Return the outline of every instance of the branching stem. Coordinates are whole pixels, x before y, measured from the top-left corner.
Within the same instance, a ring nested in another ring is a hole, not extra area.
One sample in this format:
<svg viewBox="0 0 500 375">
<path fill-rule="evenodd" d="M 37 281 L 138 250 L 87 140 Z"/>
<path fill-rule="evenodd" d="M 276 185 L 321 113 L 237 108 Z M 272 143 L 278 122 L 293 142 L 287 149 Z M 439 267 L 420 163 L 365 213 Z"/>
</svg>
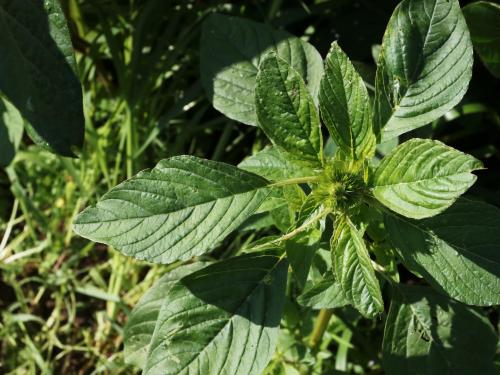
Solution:
<svg viewBox="0 0 500 375">
<path fill-rule="evenodd" d="M 276 182 L 268 185 L 268 187 L 278 187 L 296 184 L 307 183 L 316 182 L 319 180 L 319 176 L 304 176 L 306 177 L 301 177 L 295 178 L 279 181 Z"/>
</svg>

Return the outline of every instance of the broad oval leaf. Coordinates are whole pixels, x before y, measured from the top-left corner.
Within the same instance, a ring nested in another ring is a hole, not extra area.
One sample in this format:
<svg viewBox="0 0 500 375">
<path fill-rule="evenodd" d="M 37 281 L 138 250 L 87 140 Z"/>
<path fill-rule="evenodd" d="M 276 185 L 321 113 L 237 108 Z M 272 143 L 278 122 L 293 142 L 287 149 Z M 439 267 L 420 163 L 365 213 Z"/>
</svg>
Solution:
<svg viewBox="0 0 500 375">
<path fill-rule="evenodd" d="M 383 343 L 383 362 L 385 371 L 389 375 L 412 374 L 496 374 L 495 368 L 493 364 L 493 358 L 496 349 L 497 337 L 493 328 L 487 319 L 476 310 L 437 294 L 427 287 L 412 287 L 401 285 L 394 294 L 386 322 Z"/>
<path fill-rule="evenodd" d="M 286 152 L 294 159 L 318 166 L 322 165 L 322 139 L 319 118 L 316 108 L 304 82 L 299 73 L 283 59 L 275 53 L 271 53 L 260 63 L 255 92 L 257 116 L 259 125 L 272 142 Z"/>
<path fill-rule="evenodd" d="M 368 251 L 361 235 L 349 220 L 340 219 L 336 221 L 336 226 L 331 242 L 332 259 L 336 278 L 341 286 L 345 296 L 364 317 L 372 318 L 381 313 L 384 309 L 380 286 L 374 271 Z"/>
<path fill-rule="evenodd" d="M 85 209 L 75 220 L 74 228 L 77 233 L 86 238 L 111 245 L 127 255 L 157 263 L 169 263 L 176 260 L 185 260 L 210 250 L 241 224 L 257 209 L 268 193 L 265 179 L 227 164 L 202 159 L 190 156 L 179 156 L 164 160 L 150 171 L 144 171 L 114 188 L 102 197 L 95 206 Z"/>
<path fill-rule="evenodd" d="M 278 337 L 278 331 L 284 304 L 287 272 L 287 262 L 282 257 L 268 253 L 253 253 L 233 258 L 214 264 L 184 278 L 169 291 L 160 312 L 148 355 L 144 375 L 215 374 L 250 374 L 260 375 L 274 352 Z"/>
<path fill-rule="evenodd" d="M 388 24 L 383 40 L 377 66 L 374 117 L 375 128 L 380 131 L 382 140 L 387 140 L 434 121 L 460 102 L 468 87 L 472 72 L 473 53 L 469 32 L 457 0 L 404 0 L 396 8 Z"/>
<path fill-rule="evenodd" d="M 84 134 L 84 124 L 82 90 L 76 74 L 76 65 L 69 32 L 64 15 L 58 0 L 33 1 L 29 0 L 5 0 L 0 3 L 0 43 L 2 50 L 0 57 L 0 90 L 18 109 L 27 121 L 27 130 L 31 138 L 37 143 L 62 155 L 73 156 L 72 147 L 82 147 Z"/>
<path fill-rule="evenodd" d="M 17 109 L 11 104 L 0 96 L 0 167 L 6 167 L 11 162 L 15 155 L 15 153 L 21 141 L 23 133 L 23 118 Z"/>
<path fill-rule="evenodd" d="M 341 285 L 337 282 L 332 274 L 327 274 L 320 282 L 308 285 L 304 290 L 304 292 L 299 296 L 297 300 L 300 305 L 310 307 L 314 309 L 330 309 L 342 307 L 351 304 L 344 295 Z"/>
<path fill-rule="evenodd" d="M 376 143 L 375 133 L 373 132 L 370 99 L 365 85 L 362 79 L 347 56 L 335 42 L 332 46 L 325 62 L 325 72 L 320 85 L 319 101 L 322 119 L 336 143 L 344 153 L 354 160 L 369 158 L 373 155 Z"/>
<path fill-rule="evenodd" d="M 471 172 L 482 168 L 482 163 L 473 157 L 452 148 L 438 141 L 423 139 L 412 139 L 400 145 L 383 159 L 375 172 L 372 191 L 377 199 L 392 210 L 407 217 L 418 219 L 432 216 L 441 212 L 447 208 L 474 183 L 477 177 Z"/>
<path fill-rule="evenodd" d="M 485 306 L 496 305 L 500 304 L 500 253 L 497 248 L 500 243 L 500 209 L 485 203 L 467 200 L 462 198 L 451 207 L 440 215 L 427 219 L 417 221 L 391 215 L 385 215 L 385 226 L 389 233 L 390 240 L 405 266 L 423 276 L 431 286 L 455 299 L 467 304 Z"/>
<path fill-rule="evenodd" d="M 142 370 L 145 366 L 148 350 L 154 331 L 160 310 L 169 290 L 173 287 L 174 284 L 182 278 L 204 267 L 207 263 L 198 262 L 181 266 L 169 272 L 159 279 L 141 298 L 130 314 L 124 329 L 124 359 L 127 364 L 131 364 L 140 367 Z"/>
<path fill-rule="evenodd" d="M 255 82 L 260 62 L 270 51 L 274 51 L 293 66 L 305 80 L 312 95 L 315 99 L 318 93 L 320 80 L 323 73 L 322 58 L 313 46 L 283 31 L 274 30 L 267 25 L 236 17 L 218 14 L 212 14 L 207 18 L 202 27 L 201 48 L 201 75 L 203 84 L 207 93 L 215 108 L 230 118 L 251 125 L 257 125 L 255 106 Z"/>
<path fill-rule="evenodd" d="M 500 4 L 486 1 L 479 1 L 468 5 L 463 8 L 463 12 L 469 28 L 474 48 L 487 68 L 495 77 L 500 78 Z"/>
</svg>

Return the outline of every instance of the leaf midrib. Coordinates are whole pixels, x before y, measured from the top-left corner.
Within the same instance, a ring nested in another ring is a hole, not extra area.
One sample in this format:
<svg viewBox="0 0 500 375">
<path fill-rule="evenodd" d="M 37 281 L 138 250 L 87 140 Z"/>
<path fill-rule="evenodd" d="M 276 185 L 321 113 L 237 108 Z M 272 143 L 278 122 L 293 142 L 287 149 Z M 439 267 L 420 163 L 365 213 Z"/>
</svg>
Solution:
<svg viewBox="0 0 500 375">
<path fill-rule="evenodd" d="M 114 219 L 105 220 L 101 219 L 97 219 L 97 221 L 87 221 L 83 223 L 74 223 L 77 225 L 89 225 L 93 224 L 106 223 L 118 221 L 123 221 L 145 219 L 168 215 L 175 214 L 183 211 L 189 209 L 201 206 L 222 200 L 239 196 L 251 193 L 257 194 L 260 190 L 265 190 L 268 186 L 263 186 L 245 192 L 229 195 L 211 200 L 201 203 L 190 206 L 186 206 L 182 208 L 172 211 L 153 214 L 145 216 L 138 216 L 122 218 L 119 217 Z M 124 201 L 130 204 L 130 201 L 124 199 L 114 198 L 109 198 L 98 203 L 104 202 L 107 200 L 111 200 Z M 105 210 L 101 207 L 95 206 L 94 209 Z"/>
</svg>

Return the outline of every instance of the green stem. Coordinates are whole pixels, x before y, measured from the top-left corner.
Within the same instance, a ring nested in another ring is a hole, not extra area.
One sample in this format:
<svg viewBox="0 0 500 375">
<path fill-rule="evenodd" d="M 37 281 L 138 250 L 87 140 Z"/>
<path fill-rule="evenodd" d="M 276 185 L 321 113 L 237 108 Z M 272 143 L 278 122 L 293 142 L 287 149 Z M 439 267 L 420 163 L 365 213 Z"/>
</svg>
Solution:
<svg viewBox="0 0 500 375">
<path fill-rule="evenodd" d="M 85 26 L 80 8 L 78 2 L 75 0 L 69 0 L 68 3 L 68 8 L 70 17 L 73 21 L 77 29 L 78 35 L 82 39 L 85 34 Z"/>
<path fill-rule="evenodd" d="M 224 129 L 220 138 L 217 144 L 214 152 L 212 158 L 212 160 L 219 161 L 229 140 L 233 129 L 233 124 L 229 121 L 224 128 Z"/>
<path fill-rule="evenodd" d="M 316 320 L 312 333 L 309 340 L 309 344 L 312 349 L 316 349 L 321 341 L 324 334 L 328 326 L 330 319 L 333 314 L 333 310 L 329 309 L 321 309 Z"/>
<path fill-rule="evenodd" d="M 335 360 L 335 369 L 339 371 L 347 372 L 348 356 L 348 352 L 351 347 L 350 342 L 352 335 L 352 331 L 346 326 L 341 337 L 342 342 L 340 343 L 338 348 L 337 353 Z"/>
<path fill-rule="evenodd" d="M 284 180 L 269 184 L 268 187 L 278 187 L 296 184 L 307 183 L 316 182 L 318 181 L 320 177 L 318 176 L 304 176 L 306 177 L 301 177 Z"/>
<path fill-rule="evenodd" d="M 19 204 L 19 200 L 15 198 L 14 202 L 10 217 L 5 230 L 1 241 L 0 242 L 0 261 L 3 257 L 3 252 L 8 242 L 12 228 L 13 228 L 17 213 Z"/>
<path fill-rule="evenodd" d="M 126 119 L 126 124 L 127 128 L 126 129 L 127 133 L 126 138 L 126 170 L 128 179 L 132 177 L 134 172 L 133 159 L 133 144 L 134 140 L 133 133 L 133 124 L 131 111 L 128 107 L 127 112 Z"/>
<path fill-rule="evenodd" d="M 271 4 L 269 12 L 268 17 L 267 17 L 269 21 L 274 19 L 276 16 L 282 5 L 283 0 L 274 0 Z"/>
</svg>

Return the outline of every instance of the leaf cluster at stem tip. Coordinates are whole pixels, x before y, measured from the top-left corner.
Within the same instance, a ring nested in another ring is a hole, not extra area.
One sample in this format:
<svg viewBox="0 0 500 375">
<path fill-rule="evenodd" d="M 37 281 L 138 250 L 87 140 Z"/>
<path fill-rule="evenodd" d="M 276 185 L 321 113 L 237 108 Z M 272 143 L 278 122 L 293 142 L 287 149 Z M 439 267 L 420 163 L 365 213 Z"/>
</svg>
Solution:
<svg viewBox="0 0 500 375">
<path fill-rule="evenodd" d="M 359 164 L 332 161 L 325 166 L 317 183 L 313 188 L 311 193 L 318 204 L 322 204 L 332 212 L 346 214 L 362 202 L 364 197 L 369 195 L 369 191 L 364 176 L 364 171 Z"/>
</svg>

